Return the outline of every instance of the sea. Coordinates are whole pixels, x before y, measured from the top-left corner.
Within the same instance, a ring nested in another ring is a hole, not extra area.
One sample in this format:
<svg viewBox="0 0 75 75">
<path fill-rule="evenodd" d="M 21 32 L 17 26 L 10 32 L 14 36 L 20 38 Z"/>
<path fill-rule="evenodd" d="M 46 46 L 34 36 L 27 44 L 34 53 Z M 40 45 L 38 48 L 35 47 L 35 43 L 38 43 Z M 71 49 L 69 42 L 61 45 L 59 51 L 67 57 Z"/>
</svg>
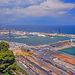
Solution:
<svg viewBox="0 0 75 75">
<path fill-rule="evenodd" d="M 30 30 L 30 32 L 39 32 L 52 33 L 58 33 L 60 28 L 60 33 L 67 34 L 75 34 L 75 25 L 6 25 L 3 27 L 10 29 L 19 30 L 24 31 L 28 31 L 29 28 Z"/>
<path fill-rule="evenodd" d="M 7 26 L 3 26 L 9 29 L 18 30 L 24 31 L 28 32 L 28 30 L 31 32 L 36 32 L 49 33 L 59 33 L 59 29 L 60 29 L 60 33 L 65 34 L 75 34 L 75 25 L 5 25 Z M 24 39 L 6 39 L 6 41 L 14 42 L 23 43 L 29 45 L 37 45 L 35 46 L 39 45 L 43 45 L 46 44 L 55 43 L 59 41 L 69 40 L 71 38 L 66 37 L 62 37 L 56 36 L 52 39 L 49 38 L 51 37 L 42 37 L 32 36 L 28 36 L 28 38 Z M 75 47 L 71 48 L 60 50 L 61 51 L 75 56 Z"/>
</svg>

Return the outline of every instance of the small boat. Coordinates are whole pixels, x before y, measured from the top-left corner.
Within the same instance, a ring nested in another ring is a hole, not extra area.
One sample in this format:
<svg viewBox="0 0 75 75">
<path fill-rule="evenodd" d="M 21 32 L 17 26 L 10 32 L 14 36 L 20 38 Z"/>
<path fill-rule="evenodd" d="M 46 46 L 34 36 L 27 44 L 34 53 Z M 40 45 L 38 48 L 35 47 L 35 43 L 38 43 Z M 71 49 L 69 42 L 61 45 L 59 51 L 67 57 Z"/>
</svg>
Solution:
<svg viewBox="0 0 75 75">
<path fill-rule="evenodd" d="M 52 39 L 53 39 L 53 37 L 49 38 Z"/>
</svg>

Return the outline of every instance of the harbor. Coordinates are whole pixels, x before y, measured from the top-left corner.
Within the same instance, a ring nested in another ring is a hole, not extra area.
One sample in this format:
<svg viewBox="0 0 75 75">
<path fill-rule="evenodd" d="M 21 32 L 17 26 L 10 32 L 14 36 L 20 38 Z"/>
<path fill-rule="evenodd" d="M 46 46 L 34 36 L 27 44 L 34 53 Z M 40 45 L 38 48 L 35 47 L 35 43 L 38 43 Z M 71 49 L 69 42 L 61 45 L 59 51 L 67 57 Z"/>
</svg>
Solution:
<svg viewBox="0 0 75 75">
<path fill-rule="evenodd" d="M 9 0 L 3 1 L 5 0 L 0 0 L 0 75 L 75 75 L 75 0 Z"/>
<path fill-rule="evenodd" d="M 19 61 L 24 62 L 24 60 L 27 66 L 31 66 L 31 68 L 29 68 L 34 70 L 34 66 L 36 69 L 38 73 L 39 72 L 38 69 L 39 66 L 40 69 L 43 70 L 44 73 L 48 75 L 52 75 L 50 74 L 55 75 L 61 75 L 59 74 L 64 75 L 62 74 L 67 75 L 69 75 L 71 72 L 72 74 L 73 75 L 75 74 L 74 66 L 75 68 L 75 63 L 69 62 L 67 60 L 65 61 L 60 57 L 61 58 L 52 55 L 57 54 L 58 56 L 61 55 L 60 53 L 49 49 L 50 47 L 51 46 L 55 46 L 53 45 L 46 45 L 44 46 L 39 47 L 41 46 L 36 47 L 38 46 L 31 48 L 33 47 L 28 47 L 30 48 L 26 47 L 31 51 L 33 50 L 34 52 L 35 53 L 31 55 L 31 54 L 26 53 L 26 51 L 22 51 L 24 52 L 22 53 L 21 54 L 22 50 L 21 52 L 18 52 L 18 54 L 14 53 L 18 56 L 19 56 Z M 41 71 L 40 75 L 44 74 L 42 72 Z M 34 64 L 32 65 L 31 61 L 32 62 L 34 63 Z M 38 66 L 38 67 L 35 66 L 36 65 L 33 65 L 35 64 Z M 73 59 L 74 62 L 75 60 L 75 59 L 71 58 Z M 65 55 L 61 54 L 64 56 L 65 58 Z M 67 56 L 66 54 L 66 56 L 69 58 L 68 56 L 70 55 Z M 25 60 L 26 59 L 28 60 Z"/>
<path fill-rule="evenodd" d="M 25 69 L 30 73 L 31 71 L 33 75 L 37 75 L 35 74 L 40 75 L 75 75 L 75 55 L 73 55 L 62 52 L 62 50 L 67 49 L 68 49 L 68 52 L 70 48 L 75 48 L 74 37 L 74 35 L 62 34 L 52 33 L 54 34 L 50 33 L 46 33 L 28 32 L 15 31 L 15 32 L 8 33 L 8 34 L 4 32 L 0 34 L 3 35 L 7 34 L 10 37 L 2 40 L 1 38 L 0 41 L 5 41 L 10 44 L 8 45 L 10 46 L 9 50 L 12 50 L 15 56 L 16 56 L 16 60 L 18 65 L 21 65 L 21 68 L 25 67 Z M 11 33 L 14 34 L 14 37 L 11 36 Z M 72 50 L 71 51 L 72 53 Z"/>
<path fill-rule="evenodd" d="M 8 42 L 10 46 L 10 47 L 9 49 L 13 51 L 14 55 L 18 57 L 15 58 L 17 59 L 17 63 L 22 65 L 23 66 L 25 65 L 26 68 L 31 71 L 31 69 L 34 73 L 34 75 L 38 74 L 43 75 L 41 74 L 45 75 L 45 74 L 49 75 L 53 74 L 51 75 L 61 75 L 59 74 L 64 75 L 62 74 L 67 75 L 71 74 L 74 75 L 75 73 L 75 68 L 74 70 L 75 66 L 75 61 L 74 63 L 75 59 L 75 56 L 58 51 L 64 49 L 65 49 L 73 47 L 75 47 L 75 43 L 73 42 L 71 41 L 73 40 L 66 40 L 64 41 L 59 41 L 55 43 L 40 45 L 36 46 L 30 45 L 31 46 L 22 43 L 12 42 Z M 22 50 L 22 48 L 24 49 L 26 50 Z M 29 50 L 29 52 L 26 51 Z"/>
</svg>

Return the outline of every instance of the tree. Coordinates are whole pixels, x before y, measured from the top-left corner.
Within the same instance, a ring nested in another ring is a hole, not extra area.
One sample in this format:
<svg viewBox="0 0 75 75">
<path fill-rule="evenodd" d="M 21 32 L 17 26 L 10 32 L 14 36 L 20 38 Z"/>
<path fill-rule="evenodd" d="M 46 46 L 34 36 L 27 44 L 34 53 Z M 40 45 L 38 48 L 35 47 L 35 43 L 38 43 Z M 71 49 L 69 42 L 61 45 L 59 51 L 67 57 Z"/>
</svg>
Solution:
<svg viewBox="0 0 75 75">
<path fill-rule="evenodd" d="M 7 51 L 9 47 L 9 44 L 7 42 L 1 41 L 0 44 L 0 51 Z"/>
<path fill-rule="evenodd" d="M 12 51 L 8 50 L 9 46 L 9 44 L 3 41 L 1 41 L 0 44 L 0 72 L 2 73 L 6 73 L 7 72 L 11 74 L 12 72 L 16 70 L 17 64 L 15 58 L 15 57 Z"/>
</svg>

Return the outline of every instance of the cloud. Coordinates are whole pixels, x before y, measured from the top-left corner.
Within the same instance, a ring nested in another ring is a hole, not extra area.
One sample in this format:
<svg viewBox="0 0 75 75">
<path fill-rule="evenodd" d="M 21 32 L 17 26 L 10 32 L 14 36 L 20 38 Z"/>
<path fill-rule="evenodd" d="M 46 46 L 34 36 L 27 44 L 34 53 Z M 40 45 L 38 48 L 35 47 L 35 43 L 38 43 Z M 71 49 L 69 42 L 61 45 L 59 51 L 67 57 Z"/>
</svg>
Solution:
<svg viewBox="0 0 75 75">
<path fill-rule="evenodd" d="M 38 16 L 36 17 L 40 16 L 38 17 L 43 16 L 49 16 L 53 17 L 63 15 L 68 13 L 71 9 L 75 8 L 75 4 L 73 3 L 66 3 L 60 0 L 10 0 L 12 1 L 8 0 L 0 0 L 0 2 L 7 3 L 7 5 L 9 5 L 13 4 L 13 7 L 12 9 L 8 8 L 4 8 L 0 9 L 0 13 L 7 14 L 12 14 L 17 17 L 21 17 L 34 16 Z M 30 5 L 26 7 L 20 5 L 25 5 L 27 3 L 28 4 L 29 3 L 34 5 Z M 16 5 L 14 8 L 14 4 L 15 6 L 16 4 L 18 8 L 16 8 Z M 39 3 L 41 4 L 38 4 Z"/>
<path fill-rule="evenodd" d="M 59 13 L 59 15 L 61 15 L 67 13 L 67 11 L 62 11 L 57 13 Z"/>
<path fill-rule="evenodd" d="M 75 17 L 71 17 L 74 19 L 75 19 Z"/>
<path fill-rule="evenodd" d="M 17 19 L 12 19 L 10 20 L 15 21 Z"/>
<path fill-rule="evenodd" d="M 22 12 L 23 12 L 27 15 L 39 16 L 43 16 L 48 15 L 53 16 L 54 13 L 54 15 L 58 15 L 62 14 L 60 15 L 67 13 L 67 12 L 75 7 L 75 4 L 71 3 L 66 3 L 62 2 L 59 0 L 48 0 L 46 1 L 45 1 L 39 5 L 37 5 L 31 6 L 27 8 L 23 8 Z"/>
<path fill-rule="evenodd" d="M 18 5 L 29 5 L 34 4 L 38 4 L 46 0 L 0 0 L 0 6 L 4 6 L 15 5 L 15 6 Z"/>
</svg>

